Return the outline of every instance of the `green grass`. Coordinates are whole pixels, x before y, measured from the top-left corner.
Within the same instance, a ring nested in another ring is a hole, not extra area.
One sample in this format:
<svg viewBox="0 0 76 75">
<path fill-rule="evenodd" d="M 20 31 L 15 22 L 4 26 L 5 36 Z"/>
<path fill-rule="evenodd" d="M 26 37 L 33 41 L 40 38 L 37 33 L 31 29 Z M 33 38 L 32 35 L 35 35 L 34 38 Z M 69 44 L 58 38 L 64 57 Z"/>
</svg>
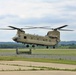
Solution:
<svg viewBox="0 0 76 75">
<path fill-rule="evenodd" d="M 63 69 L 57 68 L 47 67 L 35 66 L 30 66 L 28 67 L 32 67 L 37 70 L 36 68 L 40 68 L 40 70 L 49 70 L 47 71 L 52 70 L 53 70 L 56 71 L 54 70 L 59 71 L 76 71 L 76 69 Z"/>
<path fill-rule="evenodd" d="M 0 52 L 16 52 L 16 50 L 14 49 L 0 49 Z"/>
</svg>

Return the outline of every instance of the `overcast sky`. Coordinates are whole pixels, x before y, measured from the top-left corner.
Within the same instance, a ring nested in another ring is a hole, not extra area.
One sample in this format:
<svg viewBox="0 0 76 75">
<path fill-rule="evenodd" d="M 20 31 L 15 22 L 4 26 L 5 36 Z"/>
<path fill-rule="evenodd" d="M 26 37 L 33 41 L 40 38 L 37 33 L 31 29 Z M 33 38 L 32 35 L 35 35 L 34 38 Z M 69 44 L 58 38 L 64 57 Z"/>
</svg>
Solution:
<svg viewBox="0 0 76 75">
<path fill-rule="evenodd" d="M 12 26 L 20 27 L 31 26 L 50 26 L 52 28 L 58 27 L 63 25 L 67 25 L 69 26 L 64 29 L 71 29 L 75 31 L 70 32 L 65 32 L 61 31 L 61 40 L 64 41 L 73 41 L 75 40 L 76 42 L 76 30 L 75 32 L 76 28 L 76 0 L 0 0 L 0 28 L 5 28 L 11 25 Z M 0 30 L 0 41 L 12 41 L 11 37 L 12 38 L 14 35 L 15 37 L 16 31 L 8 31 Z M 34 29 L 36 30 L 25 30 L 26 32 L 27 33 L 41 35 L 43 36 L 46 35 L 49 30 L 45 30 L 41 29 L 40 30 Z"/>
</svg>

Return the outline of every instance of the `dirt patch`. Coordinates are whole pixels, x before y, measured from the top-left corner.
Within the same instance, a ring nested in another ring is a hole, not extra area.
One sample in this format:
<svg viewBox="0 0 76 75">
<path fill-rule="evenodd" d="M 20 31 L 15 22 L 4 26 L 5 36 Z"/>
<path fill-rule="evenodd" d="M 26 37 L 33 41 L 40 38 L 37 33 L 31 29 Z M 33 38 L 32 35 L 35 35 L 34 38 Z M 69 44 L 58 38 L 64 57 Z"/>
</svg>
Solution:
<svg viewBox="0 0 76 75">
<path fill-rule="evenodd" d="M 56 71 L 51 70 L 49 71 L 46 70 L 42 71 L 44 70 L 40 71 L 40 68 L 37 67 L 49 67 L 63 69 L 76 69 L 76 65 L 70 65 L 62 64 L 50 63 L 46 63 L 36 62 L 22 61 L 0 61 L 0 75 L 51 75 L 49 74 L 54 75 L 76 75 L 76 72 L 70 71 L 61 71 L 57 70 L 59 71 L 54 70 Z M 35 67 L 36 68 L 33 67 L 34 65 Z M 33 70 L 34 70 L 34 71 L 33 72 Z"/>
<path fill-rule="evenodd" d="M 9 72 L 0 72 L 0 75 L 76 75 L 76 72 L 72 72 L 64 71 L 17 71 L 19 72 L 15 71 L 11 72 L 7 71 Z"/>
<path fill-rule="evenodd" d="M 8 66 L 14 66 L 14 67 L 22 67 L 23 69 L 24 67 L 27 68 L 28 66 L 38 66 L 38 67 L 52 67 L 52 68 L 59 68 L 59 69 L 76 69 L 76 65 L 67 65 L 67 64 L 56 64 L 56 63 L 41 63 L 41 62 L 30 62 L 30 61 L 0 61 L 0 67 L 2 64 L 3 66 L 7 66 L 8 67 Z M 9 65 L 7 66 L 7 65 Z M 5 68 L 5 67 L 4 67 Z"/>
</svg>

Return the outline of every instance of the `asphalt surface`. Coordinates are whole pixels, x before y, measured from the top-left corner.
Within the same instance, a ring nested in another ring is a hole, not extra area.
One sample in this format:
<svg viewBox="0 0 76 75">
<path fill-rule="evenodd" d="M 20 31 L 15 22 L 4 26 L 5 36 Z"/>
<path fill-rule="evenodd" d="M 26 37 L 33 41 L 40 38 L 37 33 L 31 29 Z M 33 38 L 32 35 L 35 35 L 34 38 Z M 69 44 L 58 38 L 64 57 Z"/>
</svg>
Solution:
<svg viewBox="0 0 76 75">
<path fill-rule="evenodd" d="M 25 53 L 21 54 L 17 54 L 13 52 L 0 52 L 0 56 L 19 56 L 29 58 L 39 58 L 52 59 L 58 59 L 62 60 L 60 59 L 68 60 L 72 60 L 76 61 L 76 56 L 74 55 L 75 56 L 71 55 L 57 55 L 59 54 L 54 55 L 50 54 L 52 55 L 48 54 L 23 54 Z"/>
</svg>

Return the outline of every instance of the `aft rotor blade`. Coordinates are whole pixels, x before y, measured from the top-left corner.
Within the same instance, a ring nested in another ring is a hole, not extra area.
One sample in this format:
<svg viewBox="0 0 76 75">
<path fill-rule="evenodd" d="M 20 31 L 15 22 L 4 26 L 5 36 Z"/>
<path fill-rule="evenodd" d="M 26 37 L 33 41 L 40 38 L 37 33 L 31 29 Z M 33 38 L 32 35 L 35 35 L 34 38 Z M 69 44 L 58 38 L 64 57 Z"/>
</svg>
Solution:
<svg viewBox="0 0 76 75">
<path fill-rule="evenodd" d="M 75 30 L 63 29 L 58 29 L 61 31 L 73 31 Z"/>
<path fill-rule="evenodd" d="M 53 30 L 55 30 L 63 28 L 69 25 L 64 25 L 59 27 L 58 27 Z"/>
<path fill-rule="evenodd" d="M 56 28 L 50 28 L 50 26 L 45 26 L 37 27 L 31 26 L 27 26 L 27 28 L 22 28 L 25 29 L 35 29 L 39 28 L 44 29 L 55 30 L 60 30 L 60 29 L 65 27 L 69 25 L 64 25 Z"/>
</svg>

